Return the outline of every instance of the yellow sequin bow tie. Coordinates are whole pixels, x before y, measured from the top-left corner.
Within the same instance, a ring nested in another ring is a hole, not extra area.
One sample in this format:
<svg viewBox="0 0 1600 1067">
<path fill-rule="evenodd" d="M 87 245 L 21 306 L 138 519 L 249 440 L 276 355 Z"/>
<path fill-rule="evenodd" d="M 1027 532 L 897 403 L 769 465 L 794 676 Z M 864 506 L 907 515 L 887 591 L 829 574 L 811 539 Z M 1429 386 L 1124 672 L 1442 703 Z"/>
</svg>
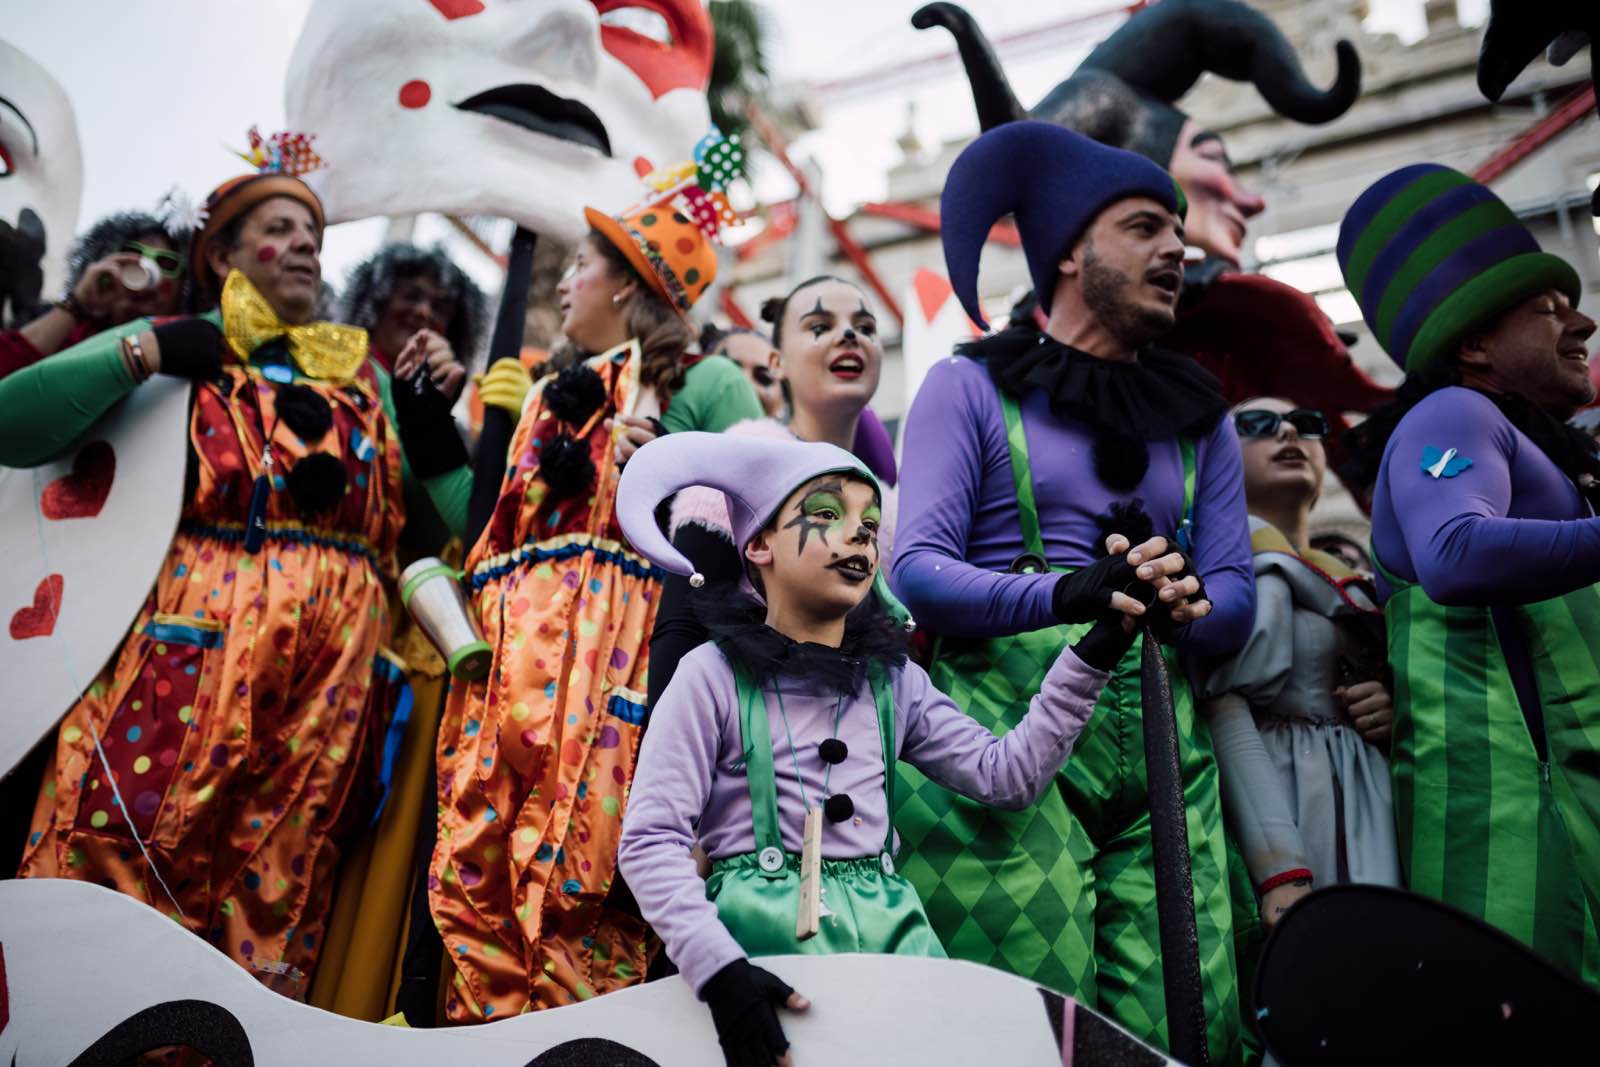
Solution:
<svg viewBox="0 0 1600 1067">
<path fill-rule="evenodd" d="M 367 332 L 362 328 L 320 321 L 297 326 L 284 323 L 272 307 L 242 272 L 234 270 L 229 273 L 223 288 L 221 307 L 225 336 L 231 348 L 245 362 L 261 344 L 283 336 L 296 365 L 305 376 L 344 382 L 353 377 L 369 354 Z"/>
</svg>

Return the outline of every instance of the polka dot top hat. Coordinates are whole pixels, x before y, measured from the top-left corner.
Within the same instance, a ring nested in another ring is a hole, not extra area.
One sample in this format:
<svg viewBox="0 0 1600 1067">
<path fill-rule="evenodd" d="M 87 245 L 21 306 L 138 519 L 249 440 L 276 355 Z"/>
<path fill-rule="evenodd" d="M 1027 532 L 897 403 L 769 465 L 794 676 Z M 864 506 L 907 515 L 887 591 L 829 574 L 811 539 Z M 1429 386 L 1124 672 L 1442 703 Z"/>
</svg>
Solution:
<svg viewBox="0 0 1600 1067">
<path fill-rule="evenodd" d="M 715 129 L 696 146 L 694 160 L 648 174 L 643 180 L 651 192 L 639 203 L 615 216 L 587 206 L 584 212 L 587 222 L 618 249 L 652 289 L 684 317 L 717 276 L 716 239 L 722 227 L 736 221 L 723 190 L 743 173 L 744 152 L 737 135 L 725 137 Z"/>
</svg>

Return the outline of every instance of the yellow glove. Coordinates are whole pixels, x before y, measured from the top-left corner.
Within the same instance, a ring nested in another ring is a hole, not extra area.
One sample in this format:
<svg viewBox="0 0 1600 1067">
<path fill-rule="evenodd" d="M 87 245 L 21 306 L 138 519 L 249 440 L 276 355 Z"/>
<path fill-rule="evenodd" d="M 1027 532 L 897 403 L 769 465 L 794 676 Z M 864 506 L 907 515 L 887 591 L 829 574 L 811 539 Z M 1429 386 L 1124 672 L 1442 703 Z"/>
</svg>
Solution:
<svg viewBox="0 0 1600 1067">
<path fill-rule="evenodd" d="M 520 418 L 526 396 L 532 385 L 531 375 L 517 359 L 502 359 L 495 362 L 486 373 L 473 376 L 473 381 L 477 385 L 480 398 L 485 405 L 500 408 L 510 413 L 514 421 Z"/>
</svg>

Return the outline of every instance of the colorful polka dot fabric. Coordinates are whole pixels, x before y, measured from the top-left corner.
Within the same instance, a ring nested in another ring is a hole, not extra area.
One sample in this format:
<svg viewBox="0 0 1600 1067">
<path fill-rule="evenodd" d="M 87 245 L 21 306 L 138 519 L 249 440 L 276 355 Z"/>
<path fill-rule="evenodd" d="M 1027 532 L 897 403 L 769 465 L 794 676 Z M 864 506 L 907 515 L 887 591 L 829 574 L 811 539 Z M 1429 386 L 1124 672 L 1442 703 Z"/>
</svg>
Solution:
<svg viewBox="0 0 1600 1067">
<path fill-rule="evenodd" d="M 333 887 L 340 825 L 369 816 L 371 753 L 397 694 L 374 683 L 374 666 L 389 623 L 383 583 L 403 520 L 400 452 L 370 375 L 339 387 L 307 378 L 297 384 L 325 400 L 332 418 L 322 435 L 306 441 L 275 417 L 277 390 L 257 373 L 231 365 L 220 384 L 197 384 L 190 422 L 193 489 L 156 586 L 121 647 L 59 727 L 54 762 L 36 804 L 20 875 L 82 879 L 118 889 L 173 916 L 174 906 L 149 872 L 133 834 L 144 840 L 189 929 L 249 968 L 282 962 L 312 974 Z M 262 450 L 261 427 L 276 427 L 272 445 L 282 471 L 316 452 L 345 469 L 344 492 L 309 524 L 287 490 L 270 494 L 266 545 L 254 556 L 242 549 L 243 519 Z"/>
<path fill-rule="evenodd" d="M 644 722 L 648 635 L 653 625 L 661 572 L 626 546 L 611 512 L 618 473 L 604 420 L 629 409 L 637 386 L 639 351 L 635 344 L 589 361 L 605 385 L 606 399 L 581 427 L 560 422 L 546 407 L 538 384 L 513 439 L 510 471 L 496 511 L 467 562 L 472 603 L 495 657 L 489 678 L 479 683 L 452 682 L 438 738 L 438 841 L 429 872 L 430 905 L 454 971 L 445 1011 L 453 1022 L 484 1021 L 570 1003 L 643 981 L 653 940 L 637 913 L 614 902 L 616 849 Z M 539 475 L 539 448 L 559 431 L 587 444 L 599 477 L 589 498 L 553 500 Z"/>
<path fill-rule="evenodd" d="M 586 219 L 592 227 L 621 251 L 645 281 L 679 313 L 686 315 L 717 275 L 717 259 L 714 245 L 693 218 L 670 203 L 659 207 L 649 207 L 628 216 L 609 216 L 591 207 L 585 209 Z"/>
</svg>

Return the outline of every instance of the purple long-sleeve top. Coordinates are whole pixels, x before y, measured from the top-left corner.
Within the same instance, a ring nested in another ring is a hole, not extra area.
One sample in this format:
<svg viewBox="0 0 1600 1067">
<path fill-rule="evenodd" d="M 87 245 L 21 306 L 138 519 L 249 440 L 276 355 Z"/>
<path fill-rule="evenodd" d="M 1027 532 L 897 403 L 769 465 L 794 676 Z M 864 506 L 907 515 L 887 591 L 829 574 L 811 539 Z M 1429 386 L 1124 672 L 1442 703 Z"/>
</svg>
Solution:
<svg viewBox="0 0 1600 1067">
<path fill-rule="evenodd" d="M 1529 603 L 1561 595 L 1600 581 L 1600 518 L 1593 517 L 1572 483 L 1536 444 L 1509 422 L 1489 397 L 1468 388 L 1448 387 L 1428 396 L 1405 415 L 1388 442 L 1373 497 L 1373 544 L 1382 566 L 1403 579 L 1419 583 L 1432 601 L 1452 606 Z M 1430 446 L 1442 453 L 1452 448 L 1472 465 L 1449 477 L 1434 478 L 1423 470 L 1423 455 Z M 1386 599 L 1391 589 L 1380 577 L 1380 591 Z"/>
<path fill-rule="evenodd" d="M 906 419 L 898 535 L 891 568 L 891 586 L 921 625 L 940 633 L 969 637 L 1005 636 L 1057 625 L 1051 602 L 1057 575 L 1003 573 L 1024 550 L 1001 401 L 984 365 L 955 355 L 931 367 Z M 1094 429 L 1078 420 L 1053 415 L 1044 392 L 1035 390 L 1020 401 L 1045 554 L 1051 565 L 1078 568 L 1104 555 L 1098 518 L 1114 503 L 1139 499 L 1158 533 L 1175 533 L 1183 517 L 1183 466 L 1177 438 L 1149 441 L 1149 471 L 1133 490 L 1118 492 L 1104 486 L 1093 469 Z M 1237 652 L 1248 636 L 1255 609 L 1252 564 L 1239 445 L 1230 420 L 1224 419 L 1196 442 L 1193 564 L 1212 603 L 1212 614 L 1177 631 L 1175 644 L 1194 655 L 1216 655 Z"/>
<path fill-rule="evenodd" d="M 707 897 L 690 850 L 697 840 L 711 860 L 753 852 L 755 844 L 735 681 L 727 660 L 713 643 L 705 643 L 686 656 L 655 708 L 642 746 L 624 818 L 618 863 L 646 919 L 662 938 L 669 955 L 697 993 L 718 970 L 745 954 Z M 910 662 L 893 674 L 896 755 L 946 787 L 994 807 L 1017 810 L 1035 802 L 1052 781 L 1093 710 L 1107 675 L 1086 665 L 1069 647 L 1059 655 L 1021 723 L 1001 738 L 976 723 L 932 684 L 924 670 Z M 883 747 L 870 685 L 842 702 L 837 694 L 788 676 L 766 686 L 766 710 L 772 742 L 780 829 L 786 851 L 801 852 L 806 798 L 815 807 L 829 793 L 850 795 L 856 809 L 852 820 L 825 824 L 821 848 L 825 859 L 849 859 L 879 855 L 889 832 Z M 847 745 L 847 758 L 829 771 L 817 747 L 833 733 L 837 714 L 837 736 Z"/>
</svg>

